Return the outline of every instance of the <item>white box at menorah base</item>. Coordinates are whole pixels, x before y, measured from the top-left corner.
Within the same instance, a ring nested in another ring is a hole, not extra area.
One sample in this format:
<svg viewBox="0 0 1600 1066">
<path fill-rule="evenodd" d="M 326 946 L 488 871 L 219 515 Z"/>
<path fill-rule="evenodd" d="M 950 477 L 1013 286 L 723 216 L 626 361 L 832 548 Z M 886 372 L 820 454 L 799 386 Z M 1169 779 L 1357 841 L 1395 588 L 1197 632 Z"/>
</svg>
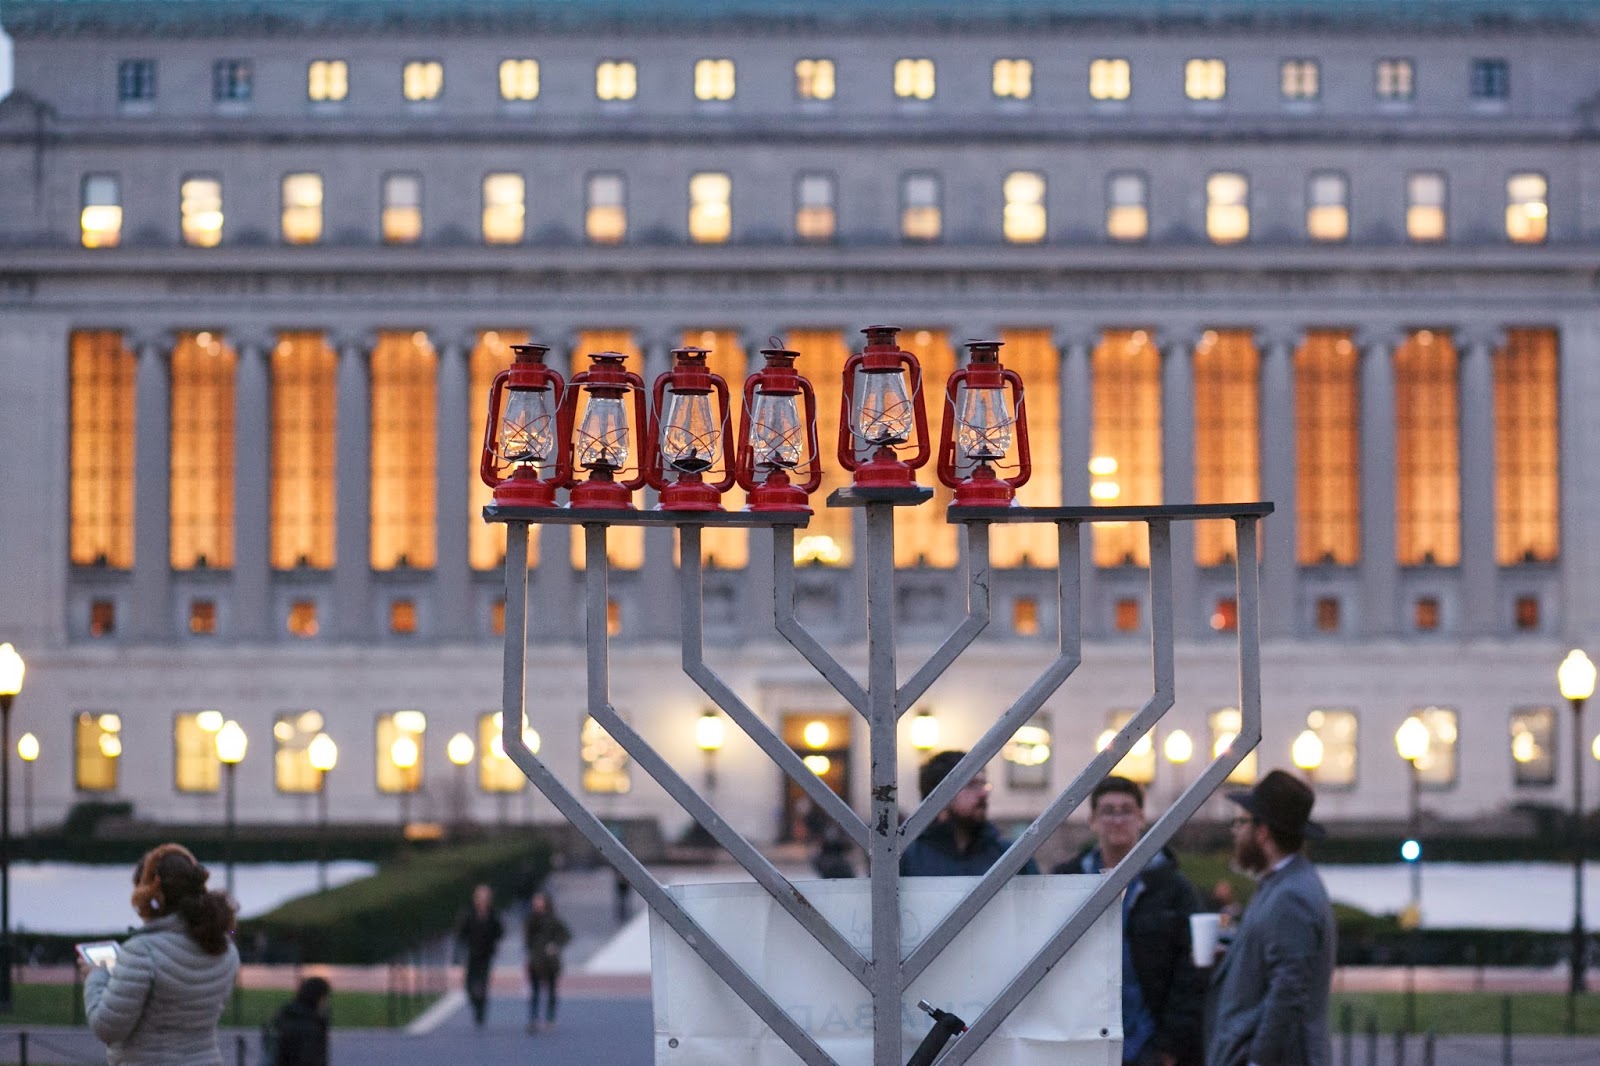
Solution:
<svg viewBox="0 0 1600 1066">
<path fill-rule="evenodd" d="M 693 918 L 841 1066 L 870 1066 L 873 1056 L 871 999 L 867 991 L 757 884 L 748 883 L 675 885 L 669 889 Z M 969 1061 L 975 1066 L 1116 1066 L 1121 1062 L 1121 906 L 1113 903 Z M 971 1023 L 1099 884 L 1096 875 L 1016 876 L 909 987 L 902 1001 L 903 1044 L 907 1059 L 931 1026 L 931 1019 L 915 1006 L 920 998 Z M 660 1066 L 794 1066 L 801 1061 L 666 923 L 651 913 L 651 937 L 656 1063 Z M 796 888 L 864 955 L 870 957 L 870 881 L 859 879 L 796 881 Z M 926 877 L 901 880 L 902 937 L 908 951 L 978 883 L 975 877 Z"/>
</svg>

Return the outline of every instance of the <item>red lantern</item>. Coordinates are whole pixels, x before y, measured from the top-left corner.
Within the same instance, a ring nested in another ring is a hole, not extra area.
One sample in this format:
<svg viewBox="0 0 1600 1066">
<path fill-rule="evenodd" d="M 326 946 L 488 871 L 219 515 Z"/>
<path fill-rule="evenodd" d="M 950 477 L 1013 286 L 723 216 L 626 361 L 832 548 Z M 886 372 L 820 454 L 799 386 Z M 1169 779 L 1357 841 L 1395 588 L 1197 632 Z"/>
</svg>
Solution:
<svg viewBox="0 0 1600 1066">
<path fill-rule="evenodd" d="M 493 491 L 494 503 L 501 506 L 556 507 L 554 490 L 566 481 L 570 472 L 566 442 L 568 435 L 560 420 L 565 388 L 562 376 L 544 363 L 549 346 L 537 344 L 514 344 L 515 359 L 509 368 L 496 375 L 492 384 L 480 463 L 480 477 Z"/>
<path fill-rule="evenodd" d="M 999 360 L 1000 341 L 969 341 L 969 365 L 953 373 L 947 382 L 945 411 L 941 429 L 937 470 L 941 483 L 955 490 L 952 506 L 1010 506 L 1016 492 L 1032 475 L 1022 379 L 1016 372 L 1003 367 Z M 1018 455 L 1017 474 L 1008 478 L 998 477 L 995 468 L 1003 462 L 1015 439 Z"/>
<path fill-rule="evenodd" d="M 922 392 L 922 372 L 917 358 L 897 347 L 895 327 L 874 326 L 864 329 L 868 341 L 862 352 L 853 356 L 845 363 L 838 453 L 841 464 L 854 473 L 853 484 L 859 487 L 907 487 L 915 484 L 914 470 L 926 464 L 930 452 Z M 915 430 L 916 452 L 907 460 L 899 459 L 895 450 L 906 445 Z M 861 443 L 872 451 L 865 463 L 856 454 Z"/>
<path fill-rule="evenodd" d="M 764 367 L 748 377 L 744 385 L 740 439 L 735 470 L 738 484 L 747 491 L 749 511 L 811 513 L 807 497 L 821 485 L 822 471 L 817 441 L 815 396 L 811 385 L 794 367 L 799 352 L 772 347 L 761 351 L 766 360 Z M 810 471 L 804 483 L 792 483 L 789 472 L 808 466 Z"/>
<path fill-rule="evenodd" d="M 627 404 L 628 394 L 633 394 L 633 425 L 637 431 L 647 426 L 644 386 L 641 377 L 625 369 L 625 355 L 613 352 L 591 353 L 592 367 L 573 376 L 561 407 L 562 425 L 567 434 L 569 472 L 566 484 L 571 490 L 569 501 L 571 508 L 624 509 L 632 508 L 631 493 L 646 484 L 641 464 L 633 464 L 634 476 L 620 481 L 617 476 L 630 467 L 630 431 Z M 580 393 L 588 395 L 581 419 L 575 417 Z M 576 467 L 589 471 L 587 480 L 575 480 Z"/>
<path fill-rule="evenodd" d="M 686 346 L 673 350 L 674 366 L 655 380 L 650 418 L 645 465 L 648 483 L 660 492 L 660 508 L 665 511 L 719 511 L 721 494 L 734 484 L 734 457 L 732 437 L 725 430 L 728 420 L 729 392 L 725 379 L 709 371 L 706 363 L 708 350 Z M 703 477 L 720 465 L 723 477 L 707 483 Z"/>
</svg>

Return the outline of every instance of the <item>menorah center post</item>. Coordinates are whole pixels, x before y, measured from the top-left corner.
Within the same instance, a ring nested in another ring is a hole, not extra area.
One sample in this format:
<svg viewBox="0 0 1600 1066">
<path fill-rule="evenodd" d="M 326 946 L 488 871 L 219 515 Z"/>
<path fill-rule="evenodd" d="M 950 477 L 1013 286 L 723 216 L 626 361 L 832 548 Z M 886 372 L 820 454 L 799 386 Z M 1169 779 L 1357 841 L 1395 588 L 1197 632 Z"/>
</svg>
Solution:
<svg viewBox="0 0 1600 1066">
<path fill-rule="evenodd" d="M 865 508 L 867 524 L 868 714 L 871 795 L 869 823 L 873 965 L 874 1066 L 899 1066 L 903 1063 L 901 1011 L 902 994 L 899 861 L 901 846 L 898 830 L 898 794 L 894 558 L 894 506 L 889 503 L 868 503 Z"/>
</svg>

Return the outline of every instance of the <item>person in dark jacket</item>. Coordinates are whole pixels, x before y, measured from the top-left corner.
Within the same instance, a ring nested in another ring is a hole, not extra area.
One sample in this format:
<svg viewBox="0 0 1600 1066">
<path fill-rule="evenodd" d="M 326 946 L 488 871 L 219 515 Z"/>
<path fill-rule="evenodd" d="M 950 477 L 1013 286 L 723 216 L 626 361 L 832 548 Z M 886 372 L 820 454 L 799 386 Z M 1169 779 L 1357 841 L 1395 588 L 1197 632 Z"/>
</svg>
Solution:
<svg viewBox="0 0 1600 1066">
<path fill-rule="evenodd" d="M 1011 844 L 987 818 L 987 805 L 990 788 L 985 772 L 980 771 L 970 779 L 922 834 L 907 846 L 901 857 L 900 872 L 902 876 L 943 876 L 982 875 L 990 869 Z M 966 754 L 962 751 L 943 751 L 929 758 L 919 771 L 919 792 L 924 799 L 942 782 Z M 1018 872 L 1029 874 L 1039 873 L 1036 863 L 1030 858 Z"/>
<path fill-rule="evenodd" d="M 269 1066 L 327 1066 L 329 1046 L 328 1006 L 331 992 L 330 983 L 323 978 L 312 976 L 301 982 L 293 999 L 277 1012 L 271 1024 L 277 1053 Z"/>
<path fill-rule="evenodd" d="M 554 1025 L 557 1006 L 557 989 L 561 968 L 561 953 L 572 937 L 568 927 L 555 913 L 553 903 L 544 892 L 535 892 L 530 901 L 529 912 L 524 922 L 523 932 L 527 973 L 530 986 L 530 1009 L 529 1032 L 537 1032 L 541 1029 L 540 1012 L 541 989 L 545 997 L 544 1029 Z"/>
<path fill-rule="evenodd" d="M 1123 1063 L 1141 1066 L 1200 1066 L 1203 1060 L 1206 977 L 1192 962 L 1189 916 L 1200 909 L 1199 895 L 1181 872 L 1170 850 L 1159 851 L 1129 885 L 1123 896 Z M 1052 872 L 1095 875 L 1111 870 L 1125 858 L 1144 833 L 1143 790 L 1136 782 L 1112 775 L 1096 786 L 1090 797 L 1090 825 L 1097 842 Z"/>
<path fill-rule="evenodd" d="M 494 909 L 492 890 L 487 884 L 479 884 L 474 890 L 471 907 L 459 919 L 456 930 L 456 938 L 465 955 L 465 980 L 466 992 L 472 1007 L 475 1023 L 481 1027 L 485 1022 L 491 965 L 498 944 L 504 933 L 503 925 Z"/>
</svg>

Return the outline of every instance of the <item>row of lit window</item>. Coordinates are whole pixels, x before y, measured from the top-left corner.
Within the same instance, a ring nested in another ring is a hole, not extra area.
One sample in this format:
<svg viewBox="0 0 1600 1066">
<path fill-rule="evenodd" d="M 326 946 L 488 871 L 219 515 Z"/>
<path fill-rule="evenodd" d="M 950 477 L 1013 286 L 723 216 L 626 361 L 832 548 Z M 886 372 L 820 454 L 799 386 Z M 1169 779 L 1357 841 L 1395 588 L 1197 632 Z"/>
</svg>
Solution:
<svg viewBox="0 0 1600 1066">
<path fill-rule="evenodd" d="M 271 762 L 274 787 L 282 794 L 307 794 L 321 791 L 327 774 L 340 772 L 338 743 L 326 730 L 325 714 L 314 709 L 280 713 L 273 717 Z M 376 790 L 383 794 L 409 794 L 422 790 L 427 753 L 428 716 L 420 710 L 401 710 L 377 715 L 374 769 Z M 179 712 L 174 719 L 174 786 L 179 793 L 217 793 L 221 785 L 222 764 L 217 740 L 227 722 L 219 710 Z M 80 711 L 74 717 L 74 788 L 87 792 L 117 791 L 125 731 L 122 715 L 106 711 Z M 464 769 L 476 765 L 476 787 L 485 794 L 506 794 L 524 792 L 529 782 L 503 750 L 501 712 L 495 711 L 477 715 L 474 735 L 463 732 L 452 735 L 444 751 L 448 761 Z M 630 789 L 628 756 L 594 719 L 586 716 L 580 735 L 583 789 L 596 793 L 623 793 Z M 539 733 L 525 725 L 522 738 L 534 752 L 540 749 Z M 245 737 L 242 767 L 251 764 L 249 737 Z"/>
<path fill-rule="evenodd" d="M 1087 92 L 1092 101 L 1127 101 L 1133 94 L 1132 61 L 1122 57 L 1097 57 L 1087 64 Z M 1211 102 L 1225 100 L 1228 90 L 1227 60 L 1198 56 L 1184 62 L 1183 93 L 1190 101 Z M 903 57 L 893 62 L 891 86 L 894 97 L 903 101 L 927 101 L 936 97 L 936 62 L 927 57 Z M 693 95 L 701 102 L 726 102 L 735 98 L 737 66 L 732 58 L 710 57 L 697 60 L 693 68 Z M 991 92 L 998 101 L 1029 101 L 1034 95 L 1034 62 L 1027 57 L 996 58 L 991 64 Z M 507 102 L 531 102 L 541 97 L 541 61 L 533 58 L 506 58 L 497 67 L 500 99 Z M 632 59 L 604 59 L 595 64 L 594 93 L 598 101 L 632 102 L 638 94 L 638 64 Z M 348 60 L 318 58 L 307 65 L 307 99 L 314 103 L 339 103 L 348 97 L 350 85 Z M 444 64 L 438 59 L 412 59 L 401 66 L 400 88 L 402 99 L 419 104 L 439 100 L 444 93 Z M 1376 60 L 1373 76 L 1373 92 L 1379 101 L 1404 102 L 1413 99 L 1416 76 L 1414 59 L 1395 57 Z M 1311 58 L 1291 58 L 1280 61 L 1279 90 L 1284 101 L 1316 101 L 1322 94 L 1321 62 Z M 795 96 L 799 101 L 831 101 L 836 93 L 835 61 L 825 58 L 802 58 L 794 62 Z M 224 59 L 213 63 L 213 96 L 220 103 L 246 103 L 253 97 L 252 63 L 245 59 Z M 124 103 L 149 102 L 156 98 L 156 65 L 153 59 L 128 59 L 118 63 L 118 97 Z M 1469 90 L 1474 99 L 1503 100 L 1509 96 L 1509 65 L 1502 58 L 1480 58 L 1470 61 Z"/>
<path fill-rule="evenodd" d="M 1043 172 L 1021 169 L 1002 178 L 1000 227 L 1005 241 L 1018 244 L 1038 243 L 1048 238 L 1047 179 Z M 526 239 L 528 187 L 523 174 L 504 172 L 487 174 L 482 181 L 480 233 L 486 245 L 520 244 Z M 1205 182 L 1205 232 L 1212 243 L 1231 244 L 1247 241 L 1251 233 L 1250 177 L 1243 172 L 1210 173 Z M 733 234 L 733 179 L 727 172 L 707 171 L 689 176 L 687 232 L 693 243 L 727 243 Z M 317 172 L 287 173 L 281 180 L 280 237 L 287 245 L 317 244 L 324 236 L 324 177 Z M 1337 243 L 1350 239 L 1350 179 L 1340 171 L 1316 171 L 1307 178 L 1305 232 L 1312 242 Z M 1106 178 L 1104 233 L 1112 241 L 1140 242 L 1150 235 L 1150 182 L 1143 172 L 1116 172 Z M 794 238 L 806 242 L 831 242 L 838 237 L 838 179 L 829 172 L 802 172 L 794 178 Z M 113 173 L 90 173 L 83 178 L 79 236 L 85 248 L 112 248 L 120 243 L 124 224 L 120 178 Z M 1410 241 L 1437 244 L 1448 238 L 1448 185 L 1445 173 L 1427 170 L 1407 175 L 1403 226 Z M 225 222 L 222 181 L 214 176 L 190 175 L 180 183 L 179 218 L 184 244 L 212 248 L 222 242 Z M 592 173 L 585 178 L 584 229 L 591 244 L 622 244 L 628 235 L 627 179 L 622 173 Z M 419 243 L 423 234 L 423 183 L 420 173 L 385 174 L 380 182 L 379 227 L 385 244 Z M 1503 232 L 1513 243 L 1542 243 L 1549 232 L 1548 181 L 1542 173 L 1520 172 L 1507 177 Z M 936 242 L 943 238 L 943 178 L 937 173 L 914 172 L 901 175 L 899 233 L 905 241 Z"/>
<path fill-rule="evenodd" d="M 437 556 L 436 481 L 457 474 L 439 469 L 436 420 L 439 359 L 425 335 L 383 330 L 370 356 L 370 567 L 431 569 Z M 1461 394 L 1457 341 L 1448 333 L 1415 329 L 1393 350 L 1395 561 L 1408 566 L 1455 566 L 1461 561 Z M 1301 565 L 1353 566 L 1361 561 L 1361 355 L 1347 330 L 1311 330 L 1293 352 L 1297 559 Z M 337 356 L 319 332 L 283 332 L 270 356 L 270 564 L 278 570 L 334 567 Z M 1469 488 L 1495 494 L 1495 560 L 1502 566 L 1555 560 L 1559 549 L 1558 337 L 1553 330 L 1513 328 L 1492 356 L 1494 459 L 1492 483 Z M 71 561 L 77 565 L 131 569 L 134 557 L 135 358 L 115 331 L 82 331 L 71 337 Z M 233 473 L 236 354 L 214 334 L 182 333 L 171 355 L 170 565 L 177 570 L 232 567 L 234 555 Z M 1100 504 L 1154 505 L 1164 502 L 1162 350 L 1148 330 L 1106 330 L 1090 354 L 1092 399 L 1090 497 Z M 1193 501 L 1205 503 L 1260 499 L 1261 354 L 1251 330 L 1208 330 L 1192 348 Z M 1005 362 L 1027 381 L 1034 472 L 1018 499 L 1034 507 L 1060 504 L 1060 356 L 1048 330 L 1001 330 Z M 841 386 L 839 375 L 815 369 L 842 366 L 849 352 L 838 330 L 795 329 L 787 336 L 817 390 L 818 440 L 837 439 Z M 908 509 L 899 522 L 896 565 L 954 566 L 959 557 L 957 531 L 940 517 L 949 492 L 941 486 L 934 507 Z M 796 546 L 797 561 L 849 566 L 852 541 L 849 509 L 821 508 Z M 997 567 L 1056 564 L 1056 537 L 1048 527 L 995 529 L 992 560 Z M 477 570 L 493 570 L 504 557 L 503 528 L 477 519 L 488 493 L 473 472 L 462 470 L 473 494 L 466 514 L 470 563 Z M 1141 524 L 1096 523 L 1093 530 L 1094 562 L 1103 567 L 1147 564 L 1148 542 Z M 524 334 L 484 332 L 468 357 L 469 396 L 482 397 Z M 749 357 L 732 331 L 686 330 L 682 342 L 710 349 L 712 368 L 730 382 L 744 379 Z M 944 380 L 957 367 L 954 346 L 942 330 L 907 330 L 899 338 L 933 380 Z M 1222 566 L 1233 558 L 1232 524 L 1197 523 L 1194 559 L 1201 566 Z M 706 530 L 702 558 L 725 569 L 745 566 L 747 543 L 741 530 Z M 638 526 L 611 530 L 607 556 L 622 570 L 642 566 L 643 538 Z M 638 366 L 638 345 L 626 330 L 581 332 L 575 351 L 621 351 Z M 462 454 L 473 456 L 482 411 L 467 409 Z M 827 463 L 822 496 L 845 484 L 845 474 Z M 581 538 L 573 538 L 572 566 L 583 566 Z"/>
</svg>

